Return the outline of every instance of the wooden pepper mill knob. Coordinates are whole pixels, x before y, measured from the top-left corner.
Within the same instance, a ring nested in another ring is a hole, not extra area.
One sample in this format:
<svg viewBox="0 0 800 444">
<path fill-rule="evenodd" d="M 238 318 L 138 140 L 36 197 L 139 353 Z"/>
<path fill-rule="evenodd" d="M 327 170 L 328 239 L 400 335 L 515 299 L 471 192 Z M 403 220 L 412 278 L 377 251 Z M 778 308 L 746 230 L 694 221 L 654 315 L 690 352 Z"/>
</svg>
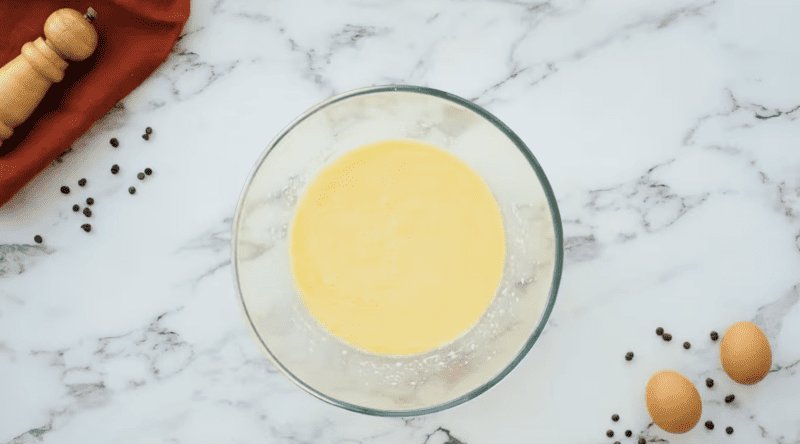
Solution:
<svg viewBox="0 0 800 444">
<path fill-rule="evenodd" d="M 91 23 L 98 14 L 90 7 L 85 15 L 67 7 L 51 14 L 45 22 L 44 29 L 46 40 L 41 37 L 32 42 L 24 43 L 21 54 L 0 69 L 0 144 L 11 136 L 13 129 L 29 117 L 53 83 L 60 82 L 64 76 L 64 71 L 68 65 L 67 60 L 80 61 L 89 57 L 97 47 L 97 32 Z"/>
</svg>

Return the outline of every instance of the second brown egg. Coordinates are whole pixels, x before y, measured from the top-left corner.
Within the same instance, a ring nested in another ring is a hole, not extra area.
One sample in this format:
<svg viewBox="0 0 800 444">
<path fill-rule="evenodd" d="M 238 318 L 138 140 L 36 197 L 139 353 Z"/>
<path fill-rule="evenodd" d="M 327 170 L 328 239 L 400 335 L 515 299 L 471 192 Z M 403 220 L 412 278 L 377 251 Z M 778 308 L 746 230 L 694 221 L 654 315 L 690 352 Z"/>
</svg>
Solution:
<svg viewBox="0 0 800 444">
<path fill-rule="evenodd" d="M 654 422 L 665 431 L 672 433 L 685 433 L 694 427 L 700 419 L 702 412 L 702 405 L 699 393 L 693 384 L 685 376 L 673 371 L 663 371 L 654 375 L 647 384 L 646 393 L 646 402 L 647 408 Z"/>
<path fill-rule="evenodd" d="M 738 322 L 729 328 L 722 339 L 720 346 L 720 356 L 722 365 L 726 373 L 737 383 L 750 385 L 758 382 L 766 376 L 772 364 L 772 358 L 770 345 L 766 336 L 757 326 L 749 322 Z"/>
</svg>

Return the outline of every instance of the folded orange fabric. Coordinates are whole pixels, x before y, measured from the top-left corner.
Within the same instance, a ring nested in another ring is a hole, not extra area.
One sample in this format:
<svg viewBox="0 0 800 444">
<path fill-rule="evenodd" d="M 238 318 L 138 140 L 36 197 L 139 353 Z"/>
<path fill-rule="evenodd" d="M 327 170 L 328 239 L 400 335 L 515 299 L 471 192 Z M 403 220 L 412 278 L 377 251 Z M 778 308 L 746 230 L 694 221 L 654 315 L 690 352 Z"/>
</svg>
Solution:
<svg viewBox="0 0 800 444">
<path fill-rule="evenodd" d="M 23 45 L 43 35 L 43 26 L 49 15 L 61 8 L 71 8 L 83 13 L 91 6 L 98 14 L 93 24 L 98 34 L 98 45 L 93 55 L 84 61 L 70 62 L 62 81 L 53 85 L 30 117 L 14 130 L 14 134 L 0 146 L 0 207 L 41 171 L 66 150 L 100 118 L 146 79 L 168 57 L 190 14 L 190 0 L 0 0 L 0 67 L 18 56 Z"/>
</svg>

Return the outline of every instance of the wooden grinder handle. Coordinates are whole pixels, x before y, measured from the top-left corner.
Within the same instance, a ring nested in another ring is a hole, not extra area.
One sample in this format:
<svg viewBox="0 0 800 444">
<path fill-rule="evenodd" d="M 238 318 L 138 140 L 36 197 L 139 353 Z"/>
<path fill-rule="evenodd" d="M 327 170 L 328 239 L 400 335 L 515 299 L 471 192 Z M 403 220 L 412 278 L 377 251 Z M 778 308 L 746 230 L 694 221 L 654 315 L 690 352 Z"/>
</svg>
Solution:
<svg viewBox="0 0 800 444">
<path fill-rule="evenodd" d="M 98 14 L 90 7 L 85 15 L 66 7 L 55 12 L 48 17 L 44 26 L 45 41 L 41 36 L 32 42 L 25 43 L 22 47 L 21 54 L 0 69 L 0 144 L 11 136 L 14 128 L 26 120 L 32 113 L 53 83 L 59 82 L 63 79 L 64 71 L 68 65 L 66 59 L 80 61 L 89 57 L 97 47 L 97 32 L 91 23 Z"/>
</svg>

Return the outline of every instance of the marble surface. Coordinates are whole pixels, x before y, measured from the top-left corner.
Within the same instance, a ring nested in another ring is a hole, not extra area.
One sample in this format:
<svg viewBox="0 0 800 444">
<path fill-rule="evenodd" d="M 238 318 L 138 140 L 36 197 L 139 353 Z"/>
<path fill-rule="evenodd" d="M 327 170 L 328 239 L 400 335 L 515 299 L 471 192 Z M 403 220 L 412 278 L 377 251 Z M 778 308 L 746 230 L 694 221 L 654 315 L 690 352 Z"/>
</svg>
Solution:
<svg viewBox="0 0 800 444">
<path fill-rule="evenodd" d="M 604 0 L 391 2 L 386 0 L 298 1 L 195 0 L 183 38 L 160 69 L 0 211 L 0 443 L 355 443 L 484 444 L 501 442 L 632 443 L 641 435 L 653 443 L 800 443 L 800 347 L 800 81 L 795 33 L 800 3 L 783 0 Z M 495 387 L 474 400 L 445 412 L 414 418 L 375 418 L 338 409 L 306 394 L 273 368 L 250 337 L 238 311 L 230 269 L 231 222 L 243 182 L 263 148 L 292 119 L 321 100 L 356 87 L 385 84 L 415 84 L 441 89 L 472 100 L 503 120 L 527 143 L 550 177 L 564 221 L 566 260 L 559 298 L 545 332 L 521 364 Z M 679 370 L 698 386 L 703 400 L 703 418 L 718 425 L 712 432 L 699 425 L 684 435 L 671 435 L 651 425 L 643 400 L 648 377 L 660 370 Z M 744 319 L 757 323 L 772 341 L 773 369 L 757 386 L 738 386 L 725 376 L 708 333 Z M 79 229 L 88 219 L 70 208 L 93 196 L 92 233 Z M 653 334 L 660 325 L 675 337 L 669 344 Z M 155 171 L 142 182 L 134 176 L 147 166 Z M 155 130 L 149 142 L 140 137 L 147 125 Z M 721 401 L 729 392 L 737 396 L 731 405 Z M 703 385 L 707 376 L 717 381 L 712 390 Z M 61 184 L 71 185 L 71 195 L 59 193 Z M 622 358 L 629 349 L 636 353 L 631 363 Z M 109 146 L 111 136 L 121 140 L 119 149 Z M 122 168 L 117 176 L 108 171 L 115 162 Z"/>
</svg>

